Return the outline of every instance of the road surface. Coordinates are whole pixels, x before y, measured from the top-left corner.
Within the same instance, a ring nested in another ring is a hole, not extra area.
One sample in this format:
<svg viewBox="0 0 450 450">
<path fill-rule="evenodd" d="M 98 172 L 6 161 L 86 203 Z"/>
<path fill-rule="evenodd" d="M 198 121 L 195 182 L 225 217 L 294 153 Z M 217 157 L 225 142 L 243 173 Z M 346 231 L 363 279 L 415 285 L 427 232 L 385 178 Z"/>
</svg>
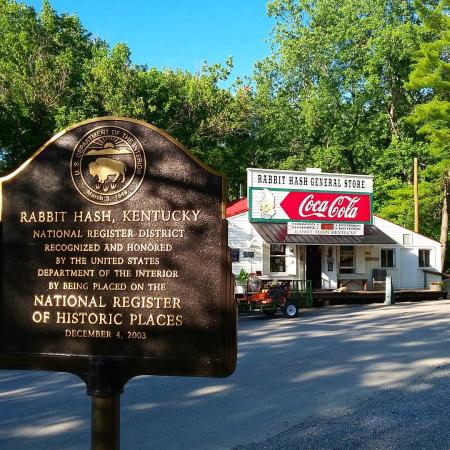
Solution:
<svg viewBox="0 0 450 450">
<path fill-rule="evenodd" d="M 392 305 L 342 306 L 303 310 L 299 319 L 241 317 L 239 321 L 239 353 L 237 370 L 230 378 L 220 379 L 157 377 L 138 377 L 127 383 L 121 402 L 121 449 L 126 450 L 182 450 L 307 448 L 340 449 L 365 448 L 369 449 L 408 448 L 409 438 L 420 448 L 450 448 L 447 423 L 449 419 L 450 300 Z M 0 450 L 77 450 L 90 448 L 90 399 L 81 380 L 71 374 L 38 372 L 0 371 Z"/>
</svg>

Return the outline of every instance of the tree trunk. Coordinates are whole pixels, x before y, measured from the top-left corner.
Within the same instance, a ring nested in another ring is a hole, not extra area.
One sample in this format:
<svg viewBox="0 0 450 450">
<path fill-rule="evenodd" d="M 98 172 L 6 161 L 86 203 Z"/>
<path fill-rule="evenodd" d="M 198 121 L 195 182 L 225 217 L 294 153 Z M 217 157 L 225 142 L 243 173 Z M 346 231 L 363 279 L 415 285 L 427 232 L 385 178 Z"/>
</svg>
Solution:
<svg viewBox="0 0 450 450">
<path fill-rule="evenodd" d="M 398 139 L 399 137 L 399 132 L 396 113 L 395 107 L 393 103 L 389 104 L 391 105 L 386 105 L 387 115 L 388 113 L 389 127 L 391 132 L 391 136 L 392 136 Z"/>
<path fill-rule="evenodd" d="M 442 249 L 441 256 L 441 269 L 443 272 L 446 268 L 445 267 L 447 248 L 448 234 L 448 229 L 450 206 L 450 170 L 444 178 L 444 196 L 442 210 L 441 230 L 440 241 Z"/>
</svg>

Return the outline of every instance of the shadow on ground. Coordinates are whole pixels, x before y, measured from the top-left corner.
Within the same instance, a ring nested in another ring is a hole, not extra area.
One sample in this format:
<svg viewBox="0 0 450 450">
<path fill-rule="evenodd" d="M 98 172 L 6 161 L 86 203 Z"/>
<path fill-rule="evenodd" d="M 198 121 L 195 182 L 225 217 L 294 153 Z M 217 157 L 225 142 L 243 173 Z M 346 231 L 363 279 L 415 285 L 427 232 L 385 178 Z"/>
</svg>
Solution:
<svg viewBox="0 0 450 450">
<path fill-rule="evenodd" d="M 298 319 L 247 317 L 240 320 L 238 367 L 234 375 L 225 379 L 206 379 L 159 377 L 138 377 L 127 384 L 122 400 L 121 431 L 122 448 L 135 450 L 154 449 L 227 449 L 253 442 L 263 442 L 300 424 L 309 431 L 305 435 L 326 433 L 326 427 L 314 428 L 314 418 L 321 417 L 326 421 L 349 414 L 377 395 L 387 396 L 385 408 L 375 415 L 366 414 L 361 420 L 370 422 L 384 420 L 394 428 L 396 395 L 405 396 L 413 414 L 417 396 L 432 392 L 435 382 L 433 370 L 450 361 L 449 300 L 395 305 L 387 307 L 380 305 L 334 307 L 318 310 L 304 310 Z M 1 450 L 76 449 L 90 448 L 90 399 L 86 396 L 84 384 L 75 376 L 60 373 L 16 372 L 2 371 L 0 375 L 0 446 Z M 412 380 L 429 373 L 424 388 L 410 392 Z M 382 443 L 370 437 L 370 427 L 359 427 L 364 439 Z M 326 448 L 354 448 L 348 435 L 343 446 L 334 445 Z"/>
<path fill-rule="evenodd" d="M 394 450 L 445 449 L 450 448 L 450 433 L 448 433 L 448 419 L 450 412 L 449 392 L 450 388 L 450 365 L 442 365 L 434 370 L 411 381 L 408 387 L 382 390 L 351 408 L 344 408 L 319 417 L 311 418 L 264 441 L 237 447 L 233 450 L 272 450 L 281 449 L 285 450 L 372 449 Z"/>
</svg>

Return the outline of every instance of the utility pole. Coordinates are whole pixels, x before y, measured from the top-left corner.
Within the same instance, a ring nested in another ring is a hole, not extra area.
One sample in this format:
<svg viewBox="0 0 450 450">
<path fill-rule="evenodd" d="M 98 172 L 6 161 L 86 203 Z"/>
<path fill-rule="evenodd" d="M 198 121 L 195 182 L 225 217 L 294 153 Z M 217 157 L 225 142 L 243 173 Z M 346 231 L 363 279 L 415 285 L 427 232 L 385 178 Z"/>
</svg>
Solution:
<svg viewBox="0 0 450 450">
<path fill-rule="evenodd" d="M 419 234 L 419 205 L 418 184 L 418 159 L 416 156 L 414 159 L 414 231 Z"/>
</svg>

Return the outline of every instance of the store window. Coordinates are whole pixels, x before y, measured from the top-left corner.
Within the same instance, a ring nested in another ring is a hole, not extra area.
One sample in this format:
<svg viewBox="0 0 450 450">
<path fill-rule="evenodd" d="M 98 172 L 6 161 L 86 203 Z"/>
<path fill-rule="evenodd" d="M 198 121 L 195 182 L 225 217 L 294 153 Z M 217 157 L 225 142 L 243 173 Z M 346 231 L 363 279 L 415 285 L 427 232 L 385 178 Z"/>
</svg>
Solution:
<svg viewBox="0 0 450 450">
<path fill-rule="evenodd" d="M 396 267 L 395 253 L 395 249 L 389 248 L 384 248 L 386 249 L 381 249 L 381 267 L 384 268 L 392 268 Z"/>
<path fill-rule="evenodd" d="M 354 246 L 341 246 L 340 249 L 339 266 L 339 270 L 341 274 L 346 273 L 355 273 L 355 267 Z"/>
<path fill-rule="evenodd" d="M 427 268 L 430 267 L 430 249 L 419 249 L 419 267 L 423 268 Z"/>
<path fill-rule="evenodd" d="M 282 244 L 270 244 L 270 272 L 286 272 L 286 245 Z"/>
</svg>

